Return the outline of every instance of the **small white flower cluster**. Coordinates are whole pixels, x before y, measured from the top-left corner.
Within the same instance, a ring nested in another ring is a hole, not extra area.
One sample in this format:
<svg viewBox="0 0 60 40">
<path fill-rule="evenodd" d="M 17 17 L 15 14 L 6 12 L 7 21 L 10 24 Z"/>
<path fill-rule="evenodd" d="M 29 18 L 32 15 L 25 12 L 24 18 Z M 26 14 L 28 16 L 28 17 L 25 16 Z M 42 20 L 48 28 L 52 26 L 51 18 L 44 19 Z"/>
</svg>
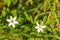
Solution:
<svg viewBox="0 0 60 40">
<path fill-rule="evenodd" d="M 6 20 L 9 22 L 8 26 L 13 26 L 11 27 L 15 28 L 15 24 L 19 24 L 18 23 L 16 20 L 17 17 L 14 17 L 14 19 L 11 15 L 10 17 L 11 18 Z M 34 27 L 36 28 L 38 33 L 42 31 L 43 33 L 43 28 L 46 28 L 46 26 L 42 26 L 44 25 L 38 23 L 37 21 L 36 24 L 38 26 Z"/>
<path fill-rule="evenodd" d="M 36 28 L 38 33 L 41 32 L 43 32 L 43 28 L 46 28 L 46 26 L 38 23 L 37 21 L 36 24 L 38 26 L 34 27 Z"/>
<path fill-rule="evenodd" d="M 15 24 L 19 24 L 18 23 L 16 20 L 17 17 L 12 18 L 12 16 L 9 17 L 11 18 L 6 20 L 10 23 L 9 24 L 8 26 L 13 26 L 11 27 L 15 28 Z"/>
</svg>

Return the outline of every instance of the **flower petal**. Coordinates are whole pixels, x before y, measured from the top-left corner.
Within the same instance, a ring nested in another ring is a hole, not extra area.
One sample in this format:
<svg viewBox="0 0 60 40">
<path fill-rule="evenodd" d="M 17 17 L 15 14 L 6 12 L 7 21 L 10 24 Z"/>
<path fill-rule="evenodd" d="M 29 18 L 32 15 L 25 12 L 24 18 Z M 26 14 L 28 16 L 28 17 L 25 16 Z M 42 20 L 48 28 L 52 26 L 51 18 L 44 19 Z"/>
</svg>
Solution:
<svg viewBox="0 0 60 40">
<path fill-rule="evenodd" d="M 8 19 L 6 20 L 9 22 L 12 20 Z"/>
<path fill-rule="evenodd" d="M 42 26 L 41 28 L 46 28 L 46 26 Z"/>
<path fill-rule="evenodd" d="M 44 29 L 40 28 L 37 30 L 39 34 L 39 32 L 43 32 L 43 30 Z"/>
<path fill-rule="evenodd" d="M 16 18 L 15 16 L 13 20 L 16 20 L 17 16 Z"/>
<path fill-rule="evenodd" d="M 18 22 L 16 21 L 14 21 L 14 24 L 18 24 Z"/>
<path fill-rule="evenodd" d="M 37 29 L 39 29 L 39 26 L 34 27 Z"/>
<path fill-rule="evenodd" d="M 10 22 L 8 26 L 11 26 L 13 24 L 11 23 Z"/>
<path fill-rule="evenodd" d="M 40 31 L 43 32 L 43 29 L 41 27 Z"/>
<path fill-rule="evenodd" d="M 13 19 L 11 15 L 10 17 L 11 21 Z"/>
<path fill-rule="evenodd" d="M 36 25 L 39 26 L 38 22 L 36 22 Z"/>
<path fill-rule="evenodd" d="M 38 33 L 42 31 L 40 30 L 39 28 L 37 31 Z"/>
<path fill-rule="evenodd" d="M 12 27 L 15 28 L 15 24 L 12 24 Z"/>
</svg>

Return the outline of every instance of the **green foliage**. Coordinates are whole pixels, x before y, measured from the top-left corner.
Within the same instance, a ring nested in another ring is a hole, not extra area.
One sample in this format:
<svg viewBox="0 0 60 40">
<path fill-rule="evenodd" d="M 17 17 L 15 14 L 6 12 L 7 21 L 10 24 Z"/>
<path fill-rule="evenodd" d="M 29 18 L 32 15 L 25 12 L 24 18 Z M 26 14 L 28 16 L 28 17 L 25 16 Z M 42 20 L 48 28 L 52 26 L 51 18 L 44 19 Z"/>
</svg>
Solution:
<svg viewBox="0 0 60 40">
<path fill-rule="evenodd" d="M 0 40 L 60 40 L 60 1 L 58 0 L 2 0 L 2 2 L 3 4 L 0 3 L 0 5 L 4 5 L 5 6 L 1 6 L 2 11 L 1 9 L 0 14 Z M 14 29 L 12 26 L 8 26 L 8 24 L 7 19 L 11 17 L 10 16 L 16 17 L 15 16 L 17 17 L 17 21 L 19 22 Z M 46 25 L 46 28 L 42 30 L 44 31 L 39 33 L 38 33 L 36 29 L 35 30 L 36 22 L 40 22 L 38 23 L 43 22 L 43 25 Z"/>
</svg>

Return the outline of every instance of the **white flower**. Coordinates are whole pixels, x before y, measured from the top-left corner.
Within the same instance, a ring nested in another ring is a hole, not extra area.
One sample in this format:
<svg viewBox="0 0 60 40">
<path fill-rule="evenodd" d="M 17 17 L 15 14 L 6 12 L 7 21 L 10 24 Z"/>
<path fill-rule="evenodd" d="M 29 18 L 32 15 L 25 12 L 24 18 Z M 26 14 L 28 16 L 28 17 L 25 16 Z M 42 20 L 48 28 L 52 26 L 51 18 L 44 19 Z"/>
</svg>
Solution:
<svg viewBox="0 0 60 40">
<path fill-rule="evenodd" d="M 8 26 L 13 26 L 11 27 L 15 28 L 15 24 L 19 24 L 18 23 L 16 20 L 17 17 L 12 18 L 12 16 L 9 17 L 11 18 L 6 20 L 10 23 L 9 24 Z"/>
<path fill-rule="evenodd" d="M 46 26 L 41 25 L 43 24 L 38 24 L 38 22 L 36 22 L 37 27 L 36 25 L 35 29 L 36 28 L 38 33 L 42 31 L 43 33 L 43 28 L 46 28 Z"/>
</svg>

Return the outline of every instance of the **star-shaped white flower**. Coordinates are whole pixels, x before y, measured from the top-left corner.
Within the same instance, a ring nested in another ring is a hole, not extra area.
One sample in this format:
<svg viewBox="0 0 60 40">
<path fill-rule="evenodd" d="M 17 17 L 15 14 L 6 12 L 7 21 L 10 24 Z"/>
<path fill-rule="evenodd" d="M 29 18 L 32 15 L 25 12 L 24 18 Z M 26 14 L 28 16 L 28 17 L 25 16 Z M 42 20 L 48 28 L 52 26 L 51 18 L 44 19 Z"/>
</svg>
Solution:
<svg viewBox="0 0 60 40">
<path fill-rule="evenodd" d="M 12 18 L 12 16 L 9 17 L 11 18 L 6 20 L 9 22 L 8 26 L 13 26 L 11 27 L 15 28 L 15 24 L 19 24 L 18 23 L 16 20 L 17 17 Z"/>
<path fill-rule="evenodd" d="M 36 24 L 38 26 L 34 27 L 36 28 L 38 33 L 41 32 L 43 32 L 43 28 L 46 28 L 46 26 L 42 26 L 44 25 L 38 23 L 37 21 Z"/>
</svg>

